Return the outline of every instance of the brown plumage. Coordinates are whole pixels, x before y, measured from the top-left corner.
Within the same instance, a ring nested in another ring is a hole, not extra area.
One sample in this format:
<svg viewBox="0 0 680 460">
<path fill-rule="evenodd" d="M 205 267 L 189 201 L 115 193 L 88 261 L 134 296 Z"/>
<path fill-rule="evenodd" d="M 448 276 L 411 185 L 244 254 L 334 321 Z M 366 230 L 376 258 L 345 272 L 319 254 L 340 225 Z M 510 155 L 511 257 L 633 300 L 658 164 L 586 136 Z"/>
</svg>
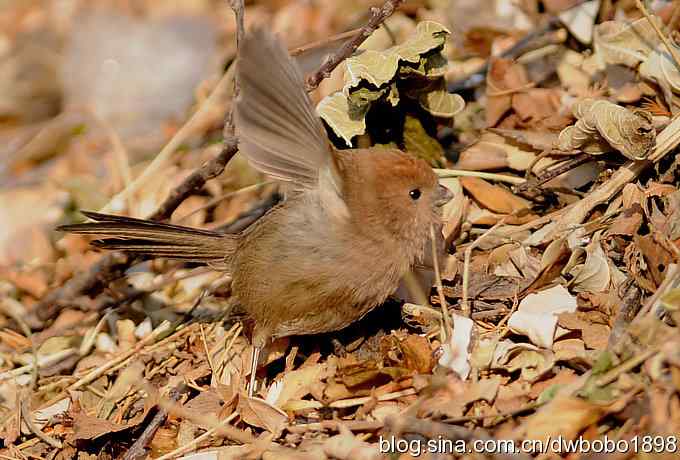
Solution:
<svg viewBox="0 0 680 460">
<path fill-rule="evenodd" d="M 91 213 L 85 214 L 98 222 L 61 227 L 67 231 L 104 236 L 94 244 L 101 247 L 204 262 L 231 271 L 233 292 L 253 321 L 254 369 L 259 351 L 273 338 L 338 330 L 359 319 L 395 291 L 400 280 L 422 255 L 428 241 L 430 226 L 439 223 L 438 208 L 450 199 L 450 192 L 439 185 L 435 174 L 425 162 L 393 149 L 375 148 L 338 151 L 332 148 L 305 92 L 301 74 L 283 47 L 268 32 L 256 31 L 247 35 L 240 49 L 237 77 L 240 85 L 240 96 L 236 102 L 235 119 L 240 150 L 257 169 L 289 184 L 286 199 L 239 235 L 234 236 L 135 219 Z"/>
</svg>

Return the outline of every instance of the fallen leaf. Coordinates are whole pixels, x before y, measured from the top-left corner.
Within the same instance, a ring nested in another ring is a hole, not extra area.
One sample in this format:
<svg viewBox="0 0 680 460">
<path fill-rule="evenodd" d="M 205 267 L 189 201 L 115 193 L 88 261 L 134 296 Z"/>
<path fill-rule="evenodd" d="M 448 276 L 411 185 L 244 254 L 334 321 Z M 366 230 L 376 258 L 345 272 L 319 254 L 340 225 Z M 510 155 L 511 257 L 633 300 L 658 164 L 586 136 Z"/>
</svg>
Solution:
<svg viewBox="0 0 680 460">
<path fill-rule="evenodd" d="M 558 435 L 565 439 L 573 439 L 590 425 L 598 421 L 606 412 L 603 407 L 598 406 L 585 400 L 569 396 L 563 396 L 555 399 L 545 406 L 540 408 L 536 413 L 527 418 L 525 423 L 519 429 L 523 438 L 528 439 L 540 440 L 555 439 Z"/>
<path fill-rule="evenodd" d="M 493 212 L 504 214 L 511 214 L 526 209 L 530 209 L 530 202 L 514 194 L 502 187 L 490 184 L 486 181 L 482 179 L 474 177 L 462 177 L 459 179 L 464 189 L 478 202 L 484 207 Z"/>
<path fill-rule="evenodd" d="M 452 315 L 453 323 L 453 334 L 448 343 L 443 345 L 443 353 L 439 359 L 438 364 L 454 371 L 461 379 L 465 380 L 468 376 L 471 368 L 469 363 L 470 355 L 469 348 L 474 324 L 470 318 L 454 314 Z"/>
<path fill-rule="evenodd" d="M 577 308 L 576 298 L 572 295 L 561 284 L 549 289 L 527 295 L 520 303 L 518 310 L 508 319 L 508 326 L 514 332 L 529 337 L 531 342 L 543 348 L 552 348 L 554 338 L 558 320 L 557 314 L 565 312 L 574 312 Z"/>
<path fill-rule="evenodd" d="M 278 436 L 288 422 L 288 417 L 286 413 L 274 406 L 259 398 L 252 397 L 240 396 L 238 401 L 237 410 L 245 423 L 252 426 L 264 429 L 276 436 Z"/>
</svg>

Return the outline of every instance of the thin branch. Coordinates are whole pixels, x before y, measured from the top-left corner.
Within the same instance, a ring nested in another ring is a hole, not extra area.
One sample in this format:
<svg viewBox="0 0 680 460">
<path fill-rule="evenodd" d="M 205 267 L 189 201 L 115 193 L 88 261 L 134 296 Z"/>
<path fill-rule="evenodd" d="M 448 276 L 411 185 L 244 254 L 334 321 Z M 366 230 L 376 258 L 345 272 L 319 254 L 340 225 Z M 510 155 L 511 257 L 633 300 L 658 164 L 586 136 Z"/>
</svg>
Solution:
<svg viewBox="0 0 680 460">
<path fill-rule="evenodd" d="M 316 89 L 322 80 L 329 77 L 332 71 L 342 62 L 357 50 L 358 47 L 395 11 L 405 0 L 387 0 L 381 8 L 371 8 L 371 17 L 366 25 L 362 27 L 356 35 L 352 39 L 348 41 L 335 53 L 326 60 L 317 71 L 309 75 L 306 79 L 306 87 L 309 92 Z"/>
<path fill-rule="evenodd" d="M 515 185 L 520 185 L 526 183 L 526 179 L 505 174 L 499 174 L 486 172 L 465 170 L 445 169 L 433 169 L 439 178 L 468 177 L 474 177 L 508 183 Z"/>
<path fill-rule="evenodd" d="M 591 155 L 583 153 L 565 161 L 554 168 L 548 170 L 539 177 L 534 180 L 528 180 L 516 187 L 518 192 L 526 191 L 533 187 L 537 187 L 571 170 L 594 159 Z"/>
<path fill-rule="evenodd" d="M 464 265 L 462 285 L 462 306 L 463 314 L 467 317 L 471 317 L 471 308 L 469 304 L 469 270 L 472 250 L 476 248 L 484 239 L 496 231 L 501 226 L 504 224 L 508 217 L 514 215 L 512 214 L 501 219 L 494 225 L 481 235 L 466 248 L 464 252 Z"/>
<path fill-rule="evenodd" d="M 334 35 L 323 39 L 308 43 L 298 47 L 288 49 L 290 55 L 294 57 L 308 52 L 315 49 L 321 48 L 336 42 L 354 37 L 358 32 L 362 30 L 361 28 L 356 28 L 351 30 Z"/>
<path fill-rule="evenodd" d="M 673 45 L 661 30 L 650 14 L 640 0 L 635 0 L 636 6 L 645 17 L 655 31 L 659 38 L 663 43 L 673 59 L 677 69 L 680 70 L 680 55 Z"/>
<path fill-rule="evenodd" d="M 124 455 L 123 460 L 134 460 L 141 459 L 146 457 L 146 447 L 153 438 L 158 429 L 164 422 L 168 416 L 168 412 L 164 408 L 159 408 L 158 411 L 149 423 L 138 439 L 134 442 L 131 448 Z M 171 389 L 169 397 L 171 401 L 177 401 L 181 398 L 183 383 L 180 387 Z"/>
<path fill-rule="evenodd" d="M 446 341 L 452 337 L 454 324 L 452 325 L 451 317 L 450 317 L 442 283 L 438 258 L 437 256 L 436 241 L 436 237 L 433 225 L 430 225 L 430 236 L 432 252 L 433 263 L 435 274 L 436 286 L 441 306 L 444 329 L 443 340 Z"/>
</svg>

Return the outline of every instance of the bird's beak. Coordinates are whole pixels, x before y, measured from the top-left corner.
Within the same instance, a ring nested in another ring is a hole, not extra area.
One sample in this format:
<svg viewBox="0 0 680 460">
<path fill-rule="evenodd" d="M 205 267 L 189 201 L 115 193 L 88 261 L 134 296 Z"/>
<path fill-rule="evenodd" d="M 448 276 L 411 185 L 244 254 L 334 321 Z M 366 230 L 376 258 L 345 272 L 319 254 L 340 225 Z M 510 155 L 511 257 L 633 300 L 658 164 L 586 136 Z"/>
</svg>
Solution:
<svg viewBox="0 0 680 460">
<path fill-rule="evenodd" d="M 444 205 L 450 201 L 453 197 L 453 193 L 446 187 L 442 185 L 439 185 L 438 188 L 437 199 L 436 197 L 435 204 L 436 206 L 440 207 Z"/>
</svg>

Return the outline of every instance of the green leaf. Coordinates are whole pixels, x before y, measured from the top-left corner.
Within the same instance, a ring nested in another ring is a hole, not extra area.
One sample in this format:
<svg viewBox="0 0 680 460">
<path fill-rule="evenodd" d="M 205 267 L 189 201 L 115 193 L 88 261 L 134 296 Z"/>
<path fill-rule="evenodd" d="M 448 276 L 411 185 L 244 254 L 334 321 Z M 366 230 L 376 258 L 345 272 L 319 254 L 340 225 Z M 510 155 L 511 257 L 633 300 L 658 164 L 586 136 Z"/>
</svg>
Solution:
<svg viewBox="0 0 680 460">
<path fill-rule="evenodd" d="M 324 98 L 317 106 L 316 110 L 319 115 L 331 128 L 338 136 L 344 140 L 347 146 L 351 147 L 353 137 L 364 133 L 366 129 L 365 116 L 369 106 L 360 107 L 352 106 L 342 92 L 336 92 Z"/>
<path fill-rule="evenodd" d="M 399 73 L 400 77 L 408 78 L 409 77 L 418 77 L 432 79 L 436 79 L 444 76 L 448 68 L 448 62 L 441 52 L 437 52 L 421 59 L 417 67 L 404 65 L 399 68 Z"/>
<path fill-rule="evenodd" d="M 442 166 L 442 159 L 444 154 L 444 150 L 439 142 L 428 134 L 423 127 L 419 119 L 407 115 L 405 120 L 403 137 L 406 151 L 426 161 L 431 165 L 437 167 Z"/>
<path fill-rule="evenodd" d="M 452 94 L 444 89 L 443 89 L 421 94 L 419 100 L 420 106 L 435 117 L 446 118 L 452 118 L 463 110 L 465 106 L 465 102 L 461 96 L 457 94 Z"/>
<path fill-rule="evenodd" d="M 425 21 L 418 24 L 415 35 L 405 42 L 382 51 L 369 50 L 346 60 L 346 72 L 345 91 L 349 93 L 366 82 L 377 89 L 396 78 L 400 62 L 416 64 L 416 72 L 433 77 L 445 70 L 446 60 L 442 57 L 436 57 L 436 51 L 442 49 L 449 31 L 443 26 L 433 21 Z M 410 65 L 411 71 L 413 71 L 414 66 Z M 404 70 L 410 66 L 403 66 Z"/>
</svg>

